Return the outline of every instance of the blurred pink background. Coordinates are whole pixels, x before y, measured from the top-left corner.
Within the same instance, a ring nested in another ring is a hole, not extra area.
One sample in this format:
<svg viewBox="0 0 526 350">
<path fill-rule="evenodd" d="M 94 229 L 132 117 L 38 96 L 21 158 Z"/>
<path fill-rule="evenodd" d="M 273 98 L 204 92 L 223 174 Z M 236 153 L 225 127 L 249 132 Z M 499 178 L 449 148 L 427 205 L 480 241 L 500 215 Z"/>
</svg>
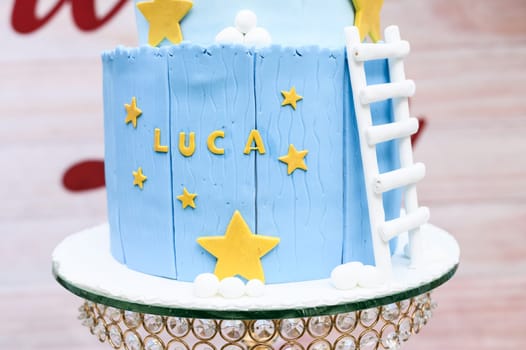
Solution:
<svg viewBox="0 0 526 350">
<path fill-rule="evenodd" d="M 412 115 L 426 115 L 428 126 L 417 145 L 415 158 L 426 163 L 429 174 L 419 186 L 420 202 L 431 208 L 432 223 L 450 231 L 461 244 L 462 258 L 457 275 L 433 294 L 439 305 L 434 317 L 421 333 L 402 345 L 402 349 L 516 349 L 526 345 L 523 329 L 526 311 L 526 84 L 526 0 L 457 0 L 385 0 L 382 25 L 399 24 L 403 38 L 411 42 L 412 52 L 406 62 L 407 76 L 417 82 L 417 95 L 412 101 Z M 51 275 L 51 251 L 67 235 L 106 221 L 105 189 L 76 193 L 66 191 L 61 184 L 62 173 L 75 162 L 86 159 L 103 159 L 102 89 L 100 51 L 120 45 L 136 46 L 137 41 L 131 0 L 101 29 L 82 33 L 74 24 L 69 6 L 65 5 L 50 22 L 32 34 L 18 35 L 10 25 L 14 1 L 0 1 L 0 15 L 0 254 L 0 349 L 110 349 L 109 344 L 100 344 L 76 319 L 81 300 L 58 285 Z M 118 1 L 97 0 L 97 13 L 105 15 Z M 40 0 L 37 13 L 44 15 L 59 0 Z"/>
</svg>

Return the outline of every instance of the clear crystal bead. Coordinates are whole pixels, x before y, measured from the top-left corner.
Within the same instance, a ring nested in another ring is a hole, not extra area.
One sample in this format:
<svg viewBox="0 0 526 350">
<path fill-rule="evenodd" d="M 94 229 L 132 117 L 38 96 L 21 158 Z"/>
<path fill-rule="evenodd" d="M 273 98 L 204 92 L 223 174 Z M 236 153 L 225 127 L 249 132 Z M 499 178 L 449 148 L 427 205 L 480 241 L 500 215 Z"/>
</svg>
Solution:
<svg viewBox="0 0 526 350">
<path fill-rule="evenodd" d="M 317 340 L 309 345 L 308 350 L 331 350 L 331 345 L 325 340 Z"/>
<path fill-rule="evenodd" d="M 378 317 L 379 313 L 379 312 L 378 308 L 369 308 L 371 309 L 362 310 L 360 313 L 360 320 L 362 324 L 366 327 L 368 327 L 375 323 Z"/>
<path fill-rule="evenodd" d="M 393 304 L 386 305 L 382 307 L 382 316 L 384 320 L 389 321 L 395 321 L 400 315 L 400 310 L 397 304 L 393 302 Z"/>
<path fill-rule="evenodd" d="M 155 334 L 161 331 L 163 327 L 163 318 L 158 315 L 146 314 L 143 316 L 143 320 L 144 328 L 149 332 Z"/>
<path fill-rule="evenodd" d="M 99 315 L 102 316 L 103 316 L 105 312 L 107 307 L 105 305 L 99 304 L 95 304 L 95 307 L 98 312 Z"/>
<path fill-rule="evenodd" d="M 303 319 L 299 318 L 292 319 L 285 319 L 281 320 L 280 329 L 280 333 L 283 338 L 291 340 L 301 337 L 305 329 L 305 325 Z"/>
<path fill-rule="evenodd" d="M 188 319 L 179 317 L 168 317 L 166 322 L 167 328 L 168 333 L 169 333 L 175 337 L 182 337 L 186 335 L 189 331 L 190 328 Z"/>
<path fill-rule="evenodd" d="M 225 346 L 220 350 L 242 350 L 244 349 L 240 346 L 235 344 L 229 344 Z"/>
<path fill-rule="evenodd" d="M 378 343 L 378 337 L 376 333 L 374 332 L 367 332 L 360 337 L 360 342 L 359 340 L 361 350 L 371 349 L 375 349 L 377 347 Z"/>
<path fill-rule="evenodd" d="M 193 322 L 193 331 L 196 336 L 200 339 L 211 339 L 216 333 L 216 324 L 214 320 L 204 319 L 195 319 Z"/>
<path fill-rule="evenodd" d="M 399 322 L 398 331 L 399 340 L 402 341 L 407 341 L 411 335 L 411 320 L 408 318 L 404 318 Z"/>
<path fill-rule="evenodd" d="M 84 326 L 90 328 L 90 329 L 94 327 L 95 322 L 94 318 L 88 315 L 81 323 L 83 327 Z"/>
<path fill-rule="evenodd" d="M 341 332 L 348 332 L 352 331 L 355 327 L 356 321 L 356 313 L 354 312 L 350 312 L 346 313 L 340 314 L 336 316 L 335 324 L 337 329 Z"/>
<path fill-rule="evenodd" d="M 262 345 L 260 344 L 255 346 L 254 347 L 250 349 L 253 350 L 273 350 L 273 348 L 272 347 L 267 345 Z"/>
<path fill-rule="evenodd" d="M 195 345 L 194 344 L 193 350 L 216 350 L 214 346 L 213 345 L 206 342 L 201 342 L 203 343 L 199 343 Z"/>
<path fill-rule="evenodd" d="M 411 304 L 410 300 L 404 300 L 399 303 L 400 305 L 400 309 L 401 313 L 406 313 L 408 311 Z"/>
<path fill-rule="evenodd" d="M 417 333 L 418 333 L 425 324 L 426 322 L 423 312 L 420 310 L 416 312 L 413 318 L 413 328 L 416 334 Z"/>
<path fill-rule="evenodd" d="M 149 336 L 145 340 L 144 349 L 147 350 L 163 350 L 164 348 L 163 344 L 162 343 L 158 338 Z"/>
<path fill-rule="evenodd" d="M 341 338 L 336 342 L 335 346 L 335 350 L 355 350 L 356 348 L 356 343 L 354 338 L 350 336 L 346 336 Z"/>
<path fill-rule="evenodd" d="M 290 342 L 292 343 L 287 343 L 283 346 L 282 346 L 281 350 L 303 350 L 303 347 L 299 344 L 295 342 Z"/>
<path fill-rule="evenodd" d="M 97 320 L 95 325 L 93 329 L 93 334 L 102 342 L 104 342 L 107 338 L 106 328 L 102 320 Z"/>
<path fill-rule="evenodd" d="M 315 337 L 322 337 L 327 335 L 330 331 L 332 327 L 332 321 L 330 317 L 328 316 L 320 316 L 316 317 L 313 317 L 309 319 L 308 324 L 308 329 L 311 335 Z"/>
<path fill-rule="evenodd" d="M 127 349 L 128 350 L 140 350 L 142 349 L 142 345 L 140 339 L 136 333 L 132 332 L 127 332 L 125 335 L 125 345 Z"/>
<path fill-rule="evenodd" d="M 113 324 L 108 327 L 108 333 L 111 344 L 116 348 L 120 348 L 122 344 L 122 334 L 120 329 L 117 325 Z"/>
<path fill-rule="evenodd" d="M 419 307 L 421 307 L 426 304 L 430 302 L 430 300 L 428 294 L 423 294 L 414 298 L 415 304 Z"/>
<path fill-rule="evenodd" d="M 139 327 L 141 323 L 141 318 L 140 314 L 135 312 L 129 311 L 125 311 L 124 314 L 124 322 L 129 328 L 133 329 Z"/>
<path fill-rule="evenodd" d="M 274 336 L 275 332 L 275 325 L 273 321 L 269 320 L 255 320 L 251 325 L 250 330 L 251 336 L 255 341 L 260 342 L 265 342 L 269 340 Z"/>
<path fill-rule="evenodd" d="M 171 341 L 167 346 L 167 350 L 189 350 L 187 346 L 183 343 L 179 341 Z"/>
<path fill-rule="evenodd" d="M 399 350 L 401 346 L 400 341 L 398 334 L 395 331 L 391 331 L 382 336 L 382 337 L 381 341 L 384 348 L 390 350 Z"/>
<path fill-rule="evenodd" d="M 231 342 L 236 341 L 240 339 L 244 336 L 246 329 L 244 322 L 239 320 L 225 320 L 221 322 L 220 328 L 221 334 L 226 340 Z"/>
<path fill-rule="evenodd" d="M 120 321 L 121 314 L 120 310 L 113 307 L 108 307 L 106 310 L 106 314 L 109 319 L 114 322 L 116 322 Z"/>
</svg>

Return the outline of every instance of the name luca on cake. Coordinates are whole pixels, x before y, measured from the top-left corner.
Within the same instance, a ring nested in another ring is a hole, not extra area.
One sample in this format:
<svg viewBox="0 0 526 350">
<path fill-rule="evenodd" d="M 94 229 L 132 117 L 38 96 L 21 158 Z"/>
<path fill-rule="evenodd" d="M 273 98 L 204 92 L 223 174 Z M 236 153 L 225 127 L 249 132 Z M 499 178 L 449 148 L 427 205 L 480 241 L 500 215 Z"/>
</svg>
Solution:
<svg viewBox="0 0 526 350">
<path fill-rule="evenodd" d="M 195 137 L 196 138 L 195 132 L 185 133 L 187 132 L 180 132 L 178 140 L 178 149 L 181 154 L 186 157 L 190 157 L 195 153 L 196 147 Z M 247 155 L 252 151 L 256 151 L 262 154 L 266 153 L 263 140 L 258 130 L 254 129 L 249 133 L 243 153 Z M 207 148 L 212 154 L 221 155 L 225 155 L 225 150 L 217 145 L 217 139 L 225 137 L 225 132 L 222 130 L 215 130 L 208 135 L 207 140 Z M 169 146 L 161 144 L 161 130 L 157 127 L 154 131 L 154 151 L 161 153 L 165 153 L 169 152 Z"/>
</svg>

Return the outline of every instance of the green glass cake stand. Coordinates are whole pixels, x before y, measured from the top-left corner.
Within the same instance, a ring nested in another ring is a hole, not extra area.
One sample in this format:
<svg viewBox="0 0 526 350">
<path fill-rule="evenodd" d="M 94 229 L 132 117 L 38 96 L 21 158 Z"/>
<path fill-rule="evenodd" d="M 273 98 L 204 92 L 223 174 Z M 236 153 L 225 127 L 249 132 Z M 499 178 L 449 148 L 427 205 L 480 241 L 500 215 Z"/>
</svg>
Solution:
<svg viewBox="0 0 526 350">
<path fill-rule="evenodd" d="M 436 305 L 431 298 L 431 291 L 446 282 L 455 274 L 459 261 L 459 248 L 452 236 L 435 226 L 425 225 L 422 229 L 426 239 L 428 261 L 423 268 L 410 268 L 408 259 L 400 251 L 393 256 L 393 278 L 391 282 L 376 288 L 357 288 L 347 291 L 336 290 L 328 279 L 296 283 L 267 285 L 263 297 L 244 297 L 237 299 L 226 299 L 222 297 L 199 298 L 194 295 L 192 283 L 176 281 L 144 274 L 130 270 L 112 258 L 109 247 L 109 230 L 107 224 L 69 236 L 53 252 L 53 273 L 57 281 L 69 291 L 85 300 L 79 309 L 81 322 L 102 342 L 108 342 L 114 349 L 179 350 L 242 350 L 246 349 L 313 350 L 396 349 L 413 334 L 417 334 L 430 318 Z"/>
</svg>

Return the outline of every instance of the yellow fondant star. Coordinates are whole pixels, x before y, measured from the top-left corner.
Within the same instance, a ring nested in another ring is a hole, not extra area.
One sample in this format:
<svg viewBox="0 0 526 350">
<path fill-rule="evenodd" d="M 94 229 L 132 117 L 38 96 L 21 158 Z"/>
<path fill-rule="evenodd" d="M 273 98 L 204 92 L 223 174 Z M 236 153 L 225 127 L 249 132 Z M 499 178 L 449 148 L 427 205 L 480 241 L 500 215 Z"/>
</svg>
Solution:
<svg viewBox="0 0 526 350">
<path fill-rule="evenodd" d="M 282 94 L 284 99 L 282 103 L 282 106 L 291 105 L 294 110 L 295 110 L 297 106 L 297 102 L 303 99 L 303 97 L 297 94 L 295 87 L 291 87 L 290 91 L 281 91 L 281 95 Z"/>
<path fill-rule="evenodd" d="M 185 186 L 185 188 L 183 188 L 183 194 L 177 196 L 177 200 L 181 201 L 183 209 L 184 209 L 189 206 L 195 209 L 196 207 L 194 199 L 197 197 L 197 194 L 189 193 Z"/>
<path fill-rule="evenodd" d="M 355 21 L 354 25 L 359 29 L 361 40 L 362 42 L 368 34 L 373 42 L 378 42 L 381 38 L 381 29 L 380 14 L 383 4 L 383 0 L 352 0 L 355 11 Z"/>
<path fill-rule="evenodd" d="M 142 167 L 139 167 L 137 171 L 133 171 L 132 173 L 134 178 L 133 184 L 134 186 L 138 186 L 141 189 L 143 189 L 144 183 L 147 179 L 147 177 L 143 174 L 142 169 Z"/>
<path fill-rule="evenodd" d="M 141 116 L 142 114 L 142 110 L 137 107 L 137 104 L 136 97 L 133 97 L 131 103 L 132 104 L 125 104 L 124 106 L 126 110 L 127 114 L 125 121 L 126 125 L 127 124 L 131 122 L 132 123 L 134 128 L 138 127 L 137 126 L 137 118 Z"/>
<path fill-rule="evenodd" d="M 158 46 L 166 37 L 171 43 L 176 44 L 182 42 L 183 38 L 180 25 L 180 21 L 183 19 L 193 6 L 193 2 L 189 0 L 155 0 L 147 2 L 141 2 L 137 3 L 137 7 L 144 16 L 150 25 L 148 43 L 152 46 Z"/>
<path fill-rule="evenodd" d="M 288 175 L 292 174 L 296 169 L 301 169 L 305 171 L 308 169 L 305 163 L 305 157 L 308 153 L 308 150 L 297 151 L 292 143 L 289 147 L 288 154 L 279 158 L 278 159 L 282 162 L 287 164 Z"/>
<path fill-rule="evenodd" d="M 228 226 L 224 236 L 218 236 L 200 237 L 197 241 L 204 249 L 217 258 L 217 261 L 214 273 L 219 279 L 238 275 L 247 279 L 247 280 L 258 279 L 264 282 L 265 280 L 263 268 L 260 259 L 276 246 L 279 243 L 280 239 L 276 237 L 264 236 L 253 234 L 245 221 L 239 211 L 235 211 Z"/>
</svg>

